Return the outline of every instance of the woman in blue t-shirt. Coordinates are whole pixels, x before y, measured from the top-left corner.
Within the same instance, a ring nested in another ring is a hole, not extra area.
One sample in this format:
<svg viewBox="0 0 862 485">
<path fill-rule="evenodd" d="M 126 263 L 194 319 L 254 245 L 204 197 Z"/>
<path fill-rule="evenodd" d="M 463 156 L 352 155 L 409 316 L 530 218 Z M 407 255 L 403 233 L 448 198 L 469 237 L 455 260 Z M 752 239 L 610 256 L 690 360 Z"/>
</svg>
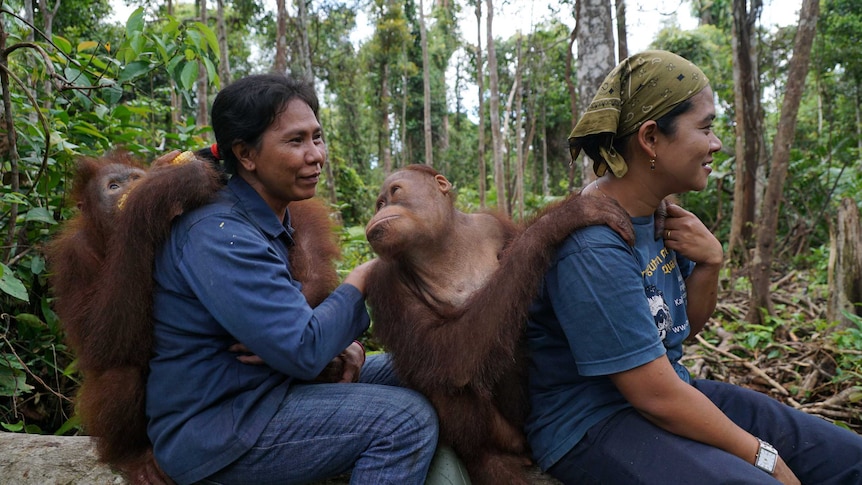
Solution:
<svg viewBox="0 0 862 485">
<path fill-rule="evenodd" d="M 718 273 L 723 261 L 722 245 L 694 214 L 664 201 L 669 195 L 706 188 L 714 153 L 723 146 L 712 130 L 715 113 L 713 93 L 703 72 L 687 60 L 666 51 L 647 51 L 627 58 L 610 73 L 569 139 L 574 157 L 582 150 L 593 160 L 597 180 L 583 189 L 586 196 L 614 198 L 631 215 L 637 241 L 633 248 L 607 226 L 590 226 L 568 236 L 546 276 L 542 296 L 531 310 L 527 333 L 532 359 L 530 370 L 531 414 L 525 427 L 535 456 L 541 467 L 568 484 L 801 483 L 834 484 L 862 483 L 862 437 L 784 405 L 760 393 L 724 383 L 692 379 L 681 361 L 684 340 L 700 331 L 716 308 Z M 667 217 L 657 232 L 656 213 Z"/>
</svg>

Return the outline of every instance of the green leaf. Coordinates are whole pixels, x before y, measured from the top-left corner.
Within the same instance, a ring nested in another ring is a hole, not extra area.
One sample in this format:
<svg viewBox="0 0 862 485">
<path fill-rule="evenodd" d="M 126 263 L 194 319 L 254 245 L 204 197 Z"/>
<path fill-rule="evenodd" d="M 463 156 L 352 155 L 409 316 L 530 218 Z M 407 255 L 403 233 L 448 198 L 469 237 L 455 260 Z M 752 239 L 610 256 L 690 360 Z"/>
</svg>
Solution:
<svg viewBox="0 0 862 485">
<path fill-rule="evenodd" d="M 29 297 L 25 285 L 17 278 L 9 267 L 2 263 L 0 263 L 0 291 L 13 297 L 29 303 Z"/>
<path fill-rule="evenodd" d="M 26 375 L 22 370 L 10 367 L 4 362 L 11 362 L 14 357 L 10 356 L 10 360 L 4 359 L 0 360 L 0 396 L 14 397 L 24 393 L 31 392 L 34 388 L 30 385 L 26 383 Z"/>
<path fill-rule="evenodd" d="M 65 38 L 57 35 L 53 35 L 53 42 L 64 54 L 69 55 L 72 53 L 72 47 L 71 42 Z"/>
<path fill-rule="evenodd" d="M 150 71 L 150 66 L 149 62 L 140 61 L 136 61 L 126 65 L 120 74 L 118 81 L 122 83 L 130 81 L 147 73 Z"/>
<path fill-rule="evenodd" d="M 24 324 L 31 328 L 39 330 L 46 328 L 46 324 L 40 320 L 36 315 L 28 313 L 22 313 L 15 316 L 15 318 L 19 324 Z"/>
<path fill-rule="evenodd" d="M 186 44 L 195 47 L 197 51 L 204 52 L 205 50 L 205 40 L 203 35 L 199 31 L 195 30 L 188 30 L 186 38 Z"/>
<path fill-rule="evenodd" d="M 10 432 L 19 432 L 23 430 L 24 426 L 23 421 L 19 421 L 16 423 L 0 423 L 3 428 Z M 2 393 L 2 377 L 0 377 L 0 393 Z"/>
<path fill-rule="evenodd" d="M 206 24 L 199 22 L 194 22 L 194 26 L 198 28 L 203 35 L 211 51 L 218 57 L 219 53 L 219 47 L 216 35 Z"/>
<path fill-rule="evenodd" d="M 57 224 L 52 215 L 46 208 L 42 207 L 36 207 L 29 210 L 25 215 L 25 222 L 42 222 L 48 224 Z"/>
<path fill-rule="evenodd" d="M 147 40 L 145 36 L 137 33 L 129 39 L 129 45 L 137 57 L 142 54 L 147 44 Z"/>
<path fill-rule="evenodd" d="M 142 32 L 144 25 L 144 11 L 143 7 L 139 7 L 130 15 L 126 23 L 126 35 L 129 37 L 136 33 Z"/>
<path fill-rule="evenodd" d="M 187 62 L 183 67 L 180 78 L 180 83 L 185 90 L 189 90 L 193 89 L 193 88 L 198 76 L 198 66 L 197 62 Z"/>
<path fill-rule="evenodd" d="M 39 255 L 33 257 L 30 264 L 30 268 L 32 273 L 36 275 L 40 274 L 44 271 L 46 264 L 45 258 Z"/>
<path fill-rule="evenodd" d="M 95 41 L 81 41 L 77 46 L 77 51 L 81 52 L 98 49 L 99 43 Z"/>
<path fill-rule="evenodd" d="M 167 16 L 168 22 L 163 26 L 162 33 L 171 35 L 172 37 L 176 37 L 176 33 L 183 24 L 173 16 Z"/>
<path fill-rule="evenodd" d="M 60 436 L 72 430 L 77 429 L 81 427 L 80 416 L 75 414 L 61 425 L 54 434 Z"/>
<path fill-rule="evenodd" d="M 118 85 L 114 85 L 103 89 L 103 95 L 106 102 L 113 105 L 119 102 L 121 98 L 123 93 L 123 89 Z M 104 107 L 101 105 L 96 108 L 98 114 L 99 107 Z"/>
<path fill-rule="evenodd" d="M 208 78 L 213 85 L 218 88 L 220 84 L 217 69 L 214 63 L 207 57 L 201 57 L 202 60 L 206 69 Z"/>
</svg>

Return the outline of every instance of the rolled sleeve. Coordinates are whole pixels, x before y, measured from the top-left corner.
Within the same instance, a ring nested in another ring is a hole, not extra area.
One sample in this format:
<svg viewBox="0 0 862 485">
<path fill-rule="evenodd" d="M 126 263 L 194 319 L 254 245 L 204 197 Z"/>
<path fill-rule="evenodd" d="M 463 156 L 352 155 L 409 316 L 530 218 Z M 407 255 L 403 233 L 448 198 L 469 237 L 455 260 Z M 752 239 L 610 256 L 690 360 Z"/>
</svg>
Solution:
<svg viewBox="0 0 862 485">
<path fill-rule="evenodd" d="M 627 245 L 620 238 L 620 244 L 580 244 L 581 249 L 565 253 L 548 275 L 546 281 L 551 302 L 571 348 L 579 373 L 585 376 L 607 375 L 628 370 L 652 361 L 667 352 L 657 334 L 653 318 L 644 295 L 643 279 Z M 616 267 L 608 269 L 608 262 L 614 262 Z"/>
</svg>

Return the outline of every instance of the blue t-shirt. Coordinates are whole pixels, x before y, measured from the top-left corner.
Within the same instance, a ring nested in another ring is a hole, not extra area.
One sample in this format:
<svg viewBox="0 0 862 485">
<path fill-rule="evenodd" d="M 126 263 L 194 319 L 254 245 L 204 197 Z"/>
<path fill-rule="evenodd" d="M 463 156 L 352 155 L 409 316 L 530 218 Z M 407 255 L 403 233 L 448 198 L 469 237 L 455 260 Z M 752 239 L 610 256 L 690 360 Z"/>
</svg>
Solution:
<svg viewBox="0 0 862 485">
<path fill-rule="evenodd" d="M 181 216 L 173 225 L 169 239 L 156 256 L 154 272 L 154 350 L 147 387 L 148 432 L 159 464 L 178 484 L 197 482 L 231 463 L 252 447 L 282 402 L 293 379 L 310 380 L 369 326 L 369 319 L 361 293 L 353 285 L 343 285 L 312 311 L 300 291 L 301 285 L 292 278 L 288 262 L 288 248 L 293 245 L 289 221 L 281 222 L 258 194 L 241 178 L 235 175 L 214 202 Z M 228 347 L 240 341 L 268 365 L 242 364 Z"/>
<path fill-rule="evenodd" d="M 526 424 L 526 430 L 534 455 L 543 469 L 549 468 L 579 442 L 590 427 L 612 414 L 630 406 L 607 375 L 632 369 L 666 355 L 681 379 L 690 382 L 689 372 L 678 362 L 682 355 L 682 344 L 690 330 L 686 310 L 686 289 L 684 280 L 691 272 L 694 263 L 665 248 L 663 240 L 654 238 L 654 217 L 632 217 L 637 244 L 633 249 L 615 232 L 607 226 L 590 226 L 576 231 L 564 241 L 551 268 L 546 275 L 541 296 L 531 308 L 527 329 L 527 336 L 531 359 L 529 374 L 531 412 Z"/>
</svg>

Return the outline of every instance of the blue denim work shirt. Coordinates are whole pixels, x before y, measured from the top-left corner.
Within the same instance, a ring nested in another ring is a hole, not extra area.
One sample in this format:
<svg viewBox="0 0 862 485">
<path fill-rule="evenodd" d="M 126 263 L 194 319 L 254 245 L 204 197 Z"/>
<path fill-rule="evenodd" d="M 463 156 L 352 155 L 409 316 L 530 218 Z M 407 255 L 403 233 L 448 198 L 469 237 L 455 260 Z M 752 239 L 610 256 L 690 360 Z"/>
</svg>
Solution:
<svg viewBox="0 0 862 485">
<path fill-rule="evenodd" d="M 213 202 L 177 218 L 168 240 L 156 256 L 154 272 L 154 355 L 150 363 L 146 402 L 149 434 L 159 466 L 179 484 L 196 482 L 227 466 L 252 447 L 285 398 L 291 381 L 314 379 L 331 360 L 368 328 L 369 320 L 363 297 L 356 287 L 343 284 L 317 308 L 311 309 L 300 291 L 301 285 L 291 277 L 287 252 L 293 244 L 289 219 L 281 222 L 261 197 L 240 176 L 234 176 Z M 242 364 L 228 347 L 240 341 L 268 365 Z"/>
</svg>

